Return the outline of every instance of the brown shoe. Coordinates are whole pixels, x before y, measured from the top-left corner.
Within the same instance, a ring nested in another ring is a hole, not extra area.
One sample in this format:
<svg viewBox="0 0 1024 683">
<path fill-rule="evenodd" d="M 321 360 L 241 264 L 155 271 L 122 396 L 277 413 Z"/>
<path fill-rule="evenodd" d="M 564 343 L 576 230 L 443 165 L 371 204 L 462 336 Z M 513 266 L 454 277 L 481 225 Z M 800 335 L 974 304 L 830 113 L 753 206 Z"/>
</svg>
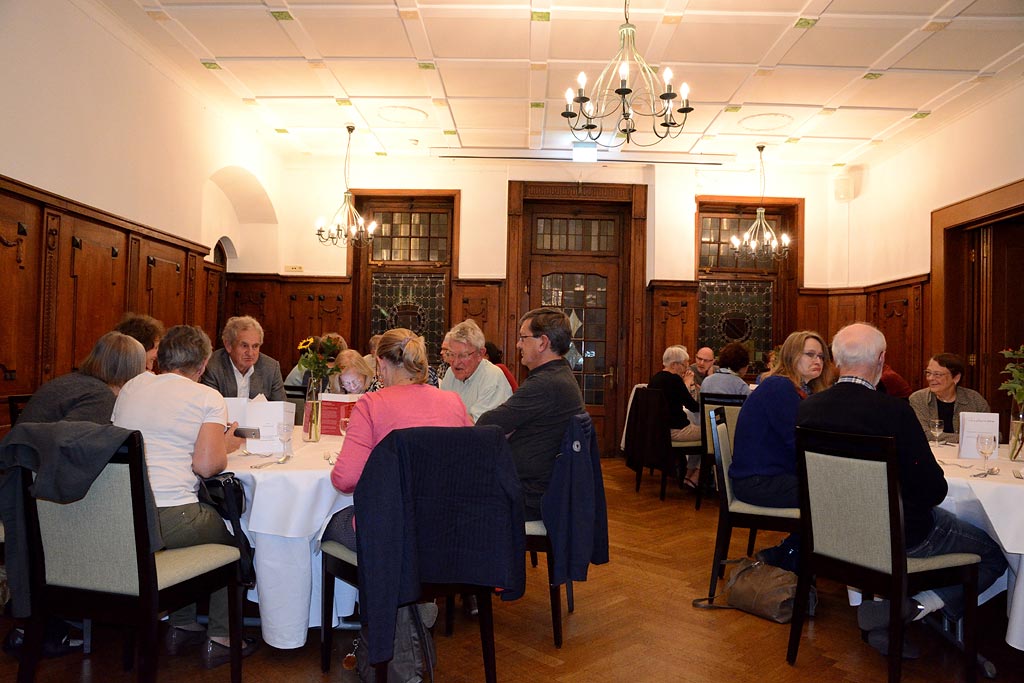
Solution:
<svg viewBox="0 0 1024 683">
<path fill-rule="evenodd" d="M 186 649 L 200 645 L 206 640 L 206 629 L 190 630 L 171 626 L 168 630 L 165 636 L 165 648 L 168 655 L 173 656 L 179 655 Z"/>
<path fill-rule="evenodd" d="M 201 657 L 204 668 L 211 669 L 218 667 L 230 661 L 231 655 L 230 648 L 222 645 L 212 640 L 208 640 L 201 653 Z M 259 649 L 259 641 L 255 638 L 243 638 L 242 643 L 242 658 L 247 657 Z"/>
</svg>

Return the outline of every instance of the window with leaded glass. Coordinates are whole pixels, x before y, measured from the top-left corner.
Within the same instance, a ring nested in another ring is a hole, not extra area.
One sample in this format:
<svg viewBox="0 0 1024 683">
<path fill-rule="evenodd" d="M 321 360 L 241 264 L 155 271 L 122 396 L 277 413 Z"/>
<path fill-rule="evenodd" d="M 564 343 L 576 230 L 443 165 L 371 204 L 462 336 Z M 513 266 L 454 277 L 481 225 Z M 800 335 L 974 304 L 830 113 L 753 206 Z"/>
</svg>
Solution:
<svg viewBox="0 0 1024 683">
<path fill-rule="evenodd" d="M 732 246 L 731 237 L 736 236 L 739 240 L 754 221 L 756 216 L 751 210 L 715 211 L 701 210 L 700 215 L 700 224 L 699 269 L 710 269 L 773 271 L 777 269 L 777 263 L 769 255 L 755 258 L 745 255 L 738 255 Z M 788 231 L 780 214 L 766 212 L 765 217 L 768 223 L 777 234 Z"/>
<path fill-rule="evenodd" d="M 582 218 L 567 216 L 557 216 L 545 215 L 537 218 L 535 223 L 534 250 L 538 252 L 551 252 L 598 253 L 607 254 L 614 253 L 618 242 L 617 221 L 609 218 Z"/>
<path fill-rule="evenodd" d="M 440 210 L 375 210 L 372 218 L 378 225 L 372 244 L 371 260 L 375 262 L 433 263 L 450 263 L 451 227 L 451 214 L 450 210 Z"/>
</svg>

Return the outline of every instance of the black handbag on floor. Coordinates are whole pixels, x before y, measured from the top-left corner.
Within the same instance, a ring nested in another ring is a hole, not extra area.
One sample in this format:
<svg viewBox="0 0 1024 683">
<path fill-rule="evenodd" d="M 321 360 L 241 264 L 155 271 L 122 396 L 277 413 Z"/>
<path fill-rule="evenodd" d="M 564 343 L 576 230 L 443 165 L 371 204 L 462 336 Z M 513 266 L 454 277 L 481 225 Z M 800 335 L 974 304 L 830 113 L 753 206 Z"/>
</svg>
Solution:
<svg viewBox="0 0 1024 683">
<path fill-rule="evenodd" d="M 255 586 L 256 579 L 253 561 L 254 551 L 240 524 L 240 518 L 245 508 L 244 490 L 233 472 L 224 472 L 213 477 L 202 479 L 199 494 L 199 501 L 213 507 L 223 519 L 229 522 L 240 554 L 239 571 L 239 583 L 248 588 Z"/>
</svg>

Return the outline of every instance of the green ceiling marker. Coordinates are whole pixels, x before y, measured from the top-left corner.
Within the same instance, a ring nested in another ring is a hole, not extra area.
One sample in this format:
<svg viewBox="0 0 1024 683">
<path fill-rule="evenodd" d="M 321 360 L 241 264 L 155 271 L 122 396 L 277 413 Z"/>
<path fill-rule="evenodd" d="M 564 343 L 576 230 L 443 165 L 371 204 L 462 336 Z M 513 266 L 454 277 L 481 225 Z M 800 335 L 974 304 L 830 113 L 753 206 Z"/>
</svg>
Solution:
<svg viewBox="0 0 1024 683">
<path fill-rule="evenodd" d="M 912 119 L 922 119 L 927 118 L 930 114 L 930 112 L 917 112 L 911 116 Z"/>
<path fill-rule="evenodd" d="M 818 19 L 804 18 L 799 18 L 795 23 L 794 27 L 800 29 L 808 29 L 814 27 L 818 21 Z"/>
<path fill-rule="evenodd" d="M 273 18 L 278 21 L 290 21 L 294 19 L 290 12 L 286 11 L 271 11 L 270 13 Z"/>
<path fill-rule="evenodd" d="M 550 22 L 550 12 L 544 11 L 531 11 L 531 21 L 542 22 Z"/>
<path fill-rule="evenodd" d="M 436 66 L 432 63 L 427 63 L 421 62 L 417 64 L 417 65 L 420 70 L 436 70 Z"/>
<path fill-rule="evenodd" d="M 876 80 L 881 78 L 884 74 L 876 72 L 869 72 L 863 76 L 863 79 L 868 80 Z"/>
<path fill-rule="evenodd" d="M 531 102 L 530 104 L 530 108 L 533 109 L 544 109 L 545 107 L 545 103 L 543 102 Z"/>
</svg>

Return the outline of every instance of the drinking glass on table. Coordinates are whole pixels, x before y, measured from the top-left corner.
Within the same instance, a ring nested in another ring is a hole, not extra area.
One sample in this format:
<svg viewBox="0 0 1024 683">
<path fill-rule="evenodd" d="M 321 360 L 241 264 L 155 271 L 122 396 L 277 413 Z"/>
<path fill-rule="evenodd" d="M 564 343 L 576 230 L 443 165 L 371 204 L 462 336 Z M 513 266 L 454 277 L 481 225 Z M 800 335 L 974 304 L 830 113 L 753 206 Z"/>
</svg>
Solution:
<svg viewBox="0 0 1024 683">
<path fill-rule="evenodd" d="M 977 451 L 982 455 L 983 461 L 983 467 L 984 471 L 988 472 L 988 459 L 996 449 L 996 437 L 991 434 L 978 434 L 976 438 Z"/>
<path fill-rule="evenodd" d="M 293 425 L 288 423 L 279 423 L 277 426 L 278 437 L 282 445 L 282 455 L 291 457 L 292 453 L 292 445 Z"/>
<path fill-rule="evenodd" d="M 936 446 L 940 445 L 939 436 L 942 434 L 944 425 L 943 420 L 939 419 L 931 419 L 929 422 L 929 430 L 934 437 Z"/>
</svg>

